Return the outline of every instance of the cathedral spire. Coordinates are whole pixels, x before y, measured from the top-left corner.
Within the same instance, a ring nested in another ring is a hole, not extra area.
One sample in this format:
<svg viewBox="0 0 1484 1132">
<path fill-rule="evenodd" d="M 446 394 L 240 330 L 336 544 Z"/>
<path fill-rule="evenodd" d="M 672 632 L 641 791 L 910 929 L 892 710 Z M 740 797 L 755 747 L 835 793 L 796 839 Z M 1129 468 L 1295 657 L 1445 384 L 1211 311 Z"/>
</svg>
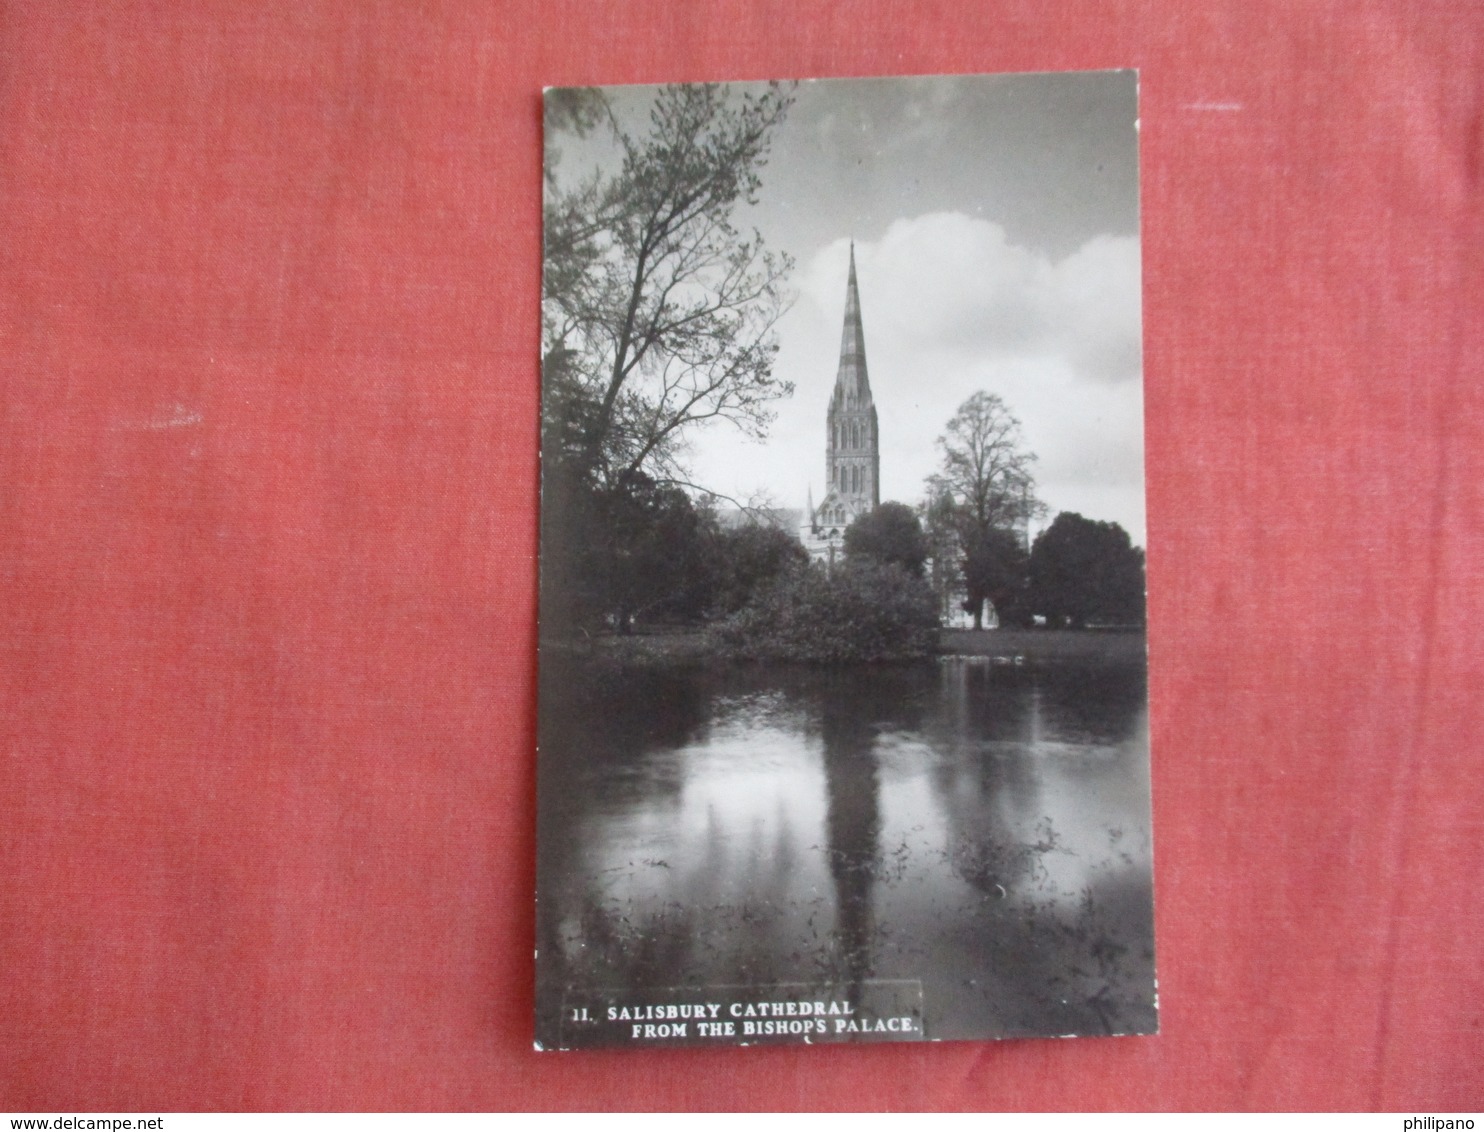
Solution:
<svg viewBox="0 0 1484 1132">
<path fill-rule="evenodd" d="M 864 408 L 872 403 L 867 370 L 862 319 L 857 281 L 853 241 L 851 241 L 846 304 L 839 365 L 834 396 L 836 407 Z"/>
<path fill-rule="evenodd" d="M 826 472 L 828 492 L 821 506 L 822 521 L 839 528 L 879 504 L 880 461 L 878 420 L 867 375 L 862 318 L 852 240 L 851 245 L 842 346 L 836 381 L 826 416 Z"/>
</svg>

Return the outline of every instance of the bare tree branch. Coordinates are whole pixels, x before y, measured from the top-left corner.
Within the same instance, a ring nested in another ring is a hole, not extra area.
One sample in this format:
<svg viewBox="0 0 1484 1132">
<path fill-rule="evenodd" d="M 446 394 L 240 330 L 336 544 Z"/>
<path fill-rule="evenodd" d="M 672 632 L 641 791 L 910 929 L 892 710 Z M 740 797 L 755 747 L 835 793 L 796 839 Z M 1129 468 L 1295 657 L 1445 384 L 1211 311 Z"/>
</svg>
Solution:
<svg viewBox="0 0 1484 1132">
<path fill-rule="evenodd" d="M 560 450 L 548 454 L 581 465 L 583 475 L 601 483 L 647 468 L 673 470 L 677 441 L 688 425 L 723 418 L 756 435 L 772 418 L 771 404 L 793 389 L 772 377 L 777 322 L 791 301 L 783 286 L 792 261 L 767 252 L 757 232 L 744 237 L 731 222 L 736 207 L 754 201 L 771 135 L 788 110 L 792 95 L 776 84 L 760 95 L 733 98 L 720 86 L 687 86 L 662 88 L 651 111 L 649 133 L 638 138 L 623 131 L 605 104 L 601 111 L 586 98 L 568 100 L 548 122 L 552 130 L 571 120 L 575 132 L 608 120 L 623 156 L 621 171 L 563 189 L 555 172 L 548 179 L 543 327 L 544 352 L 562 357 L 564 382 L 546 395 L 581 399 L 586 407 L 568 412 Z"/>
</svg>

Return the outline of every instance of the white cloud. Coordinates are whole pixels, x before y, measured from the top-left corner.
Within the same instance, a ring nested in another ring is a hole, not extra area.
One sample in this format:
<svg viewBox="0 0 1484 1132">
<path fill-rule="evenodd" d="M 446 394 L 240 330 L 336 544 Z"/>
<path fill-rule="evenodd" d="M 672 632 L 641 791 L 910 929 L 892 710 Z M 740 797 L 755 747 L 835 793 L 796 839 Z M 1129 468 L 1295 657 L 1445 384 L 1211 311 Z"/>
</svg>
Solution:
<svg viewBox="0 0 1484 1132">
<path fill-rule="evenodd" d="M 1053 268 L 1055 330 L 1061 344 L 1078 372 L 1092 378 L 1113 381 L 1137 380 L 1141 369 L 1141 280 L 1139 243 L 1136 238 L 1100 236 L 1090 241 Z"/>
<path fill-rule="evenodd" d="M 883 497 L 915 502 L 939 459 L 933 443 L 958 405 L 980 388 L 1001 394 L 1023 423 L 1027 442 L 1040 458 L 1037 473 L 1040 494 L 1053 511 L 1072 510 L 1123 524 L 1137 543 L 1144 539 L 1139 253 L 1136 238 L 1099 236 L 1059 261 L 1009 242 L 999 224 L 958 213 L 941 212 L 893 222 L 880 241 L 855 245 L 870 375 L 881 424 Z M 810 483 L 819 497 L 823 480 L 824 418 L 838 359 L 849 244 L 840 239 L 819 252 L 796 277 L 799 299 L 781 326 L 778 375 L 796 383 L 796 395 L 782 406 L 766 443 L 748 442 L 729 429 L 714 428 L 697 437 L 692 462 L 700 481 L 741 497 L 763 488 L 781 505 L 800 506 Z"/>
<path fill-rule="evenodd" d="M 1003 353 L 1028 347 L 1048 333 L 1050 266 L 1028 250 L 1008 244 L 1003 230 L 996 224 L 955 213 L 940 213 L 893 223 L 878 246 L 862 249 L 862 271 L 873 279 L 872 300 L 887 337 L 913 349 L 962 350 L 974 353 Z"/>
</svg>

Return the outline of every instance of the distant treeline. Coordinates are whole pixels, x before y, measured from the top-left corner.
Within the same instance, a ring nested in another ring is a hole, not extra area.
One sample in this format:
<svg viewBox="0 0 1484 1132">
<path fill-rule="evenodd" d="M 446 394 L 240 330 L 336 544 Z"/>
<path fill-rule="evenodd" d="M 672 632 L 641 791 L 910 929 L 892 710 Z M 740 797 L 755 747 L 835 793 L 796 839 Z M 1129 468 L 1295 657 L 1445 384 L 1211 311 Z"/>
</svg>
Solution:
<svg viewBox="0 0 1484 1132">
<path fill-rule="evenodd" d="M 543 631 L 552 634 L 631 632 L 637 627 L 686 626 L 710 628 L 719 647 L 741 656 L 822 661 L 891 659 L 925 654 L 932 649 L 943 599 L 935 590 L 930 545 L 916 511 L 900 503 L 886 503 L 849 525 L 838 562 L 813 564 L 795 534 L 760 521 L 729 528 L 681 489 L 634 476 L 619 490 L 568 490 L 560 508 L 549 505 L 543 527 Z M 1063 512 L 1035 541 L 1028 556 L 1016 539 L 1006 541 L 994 606 L 1000 625 L 1072 627 L 1143 623 L 1143 554 L 1117 524 L 1101 523 Z"/>
</svg>

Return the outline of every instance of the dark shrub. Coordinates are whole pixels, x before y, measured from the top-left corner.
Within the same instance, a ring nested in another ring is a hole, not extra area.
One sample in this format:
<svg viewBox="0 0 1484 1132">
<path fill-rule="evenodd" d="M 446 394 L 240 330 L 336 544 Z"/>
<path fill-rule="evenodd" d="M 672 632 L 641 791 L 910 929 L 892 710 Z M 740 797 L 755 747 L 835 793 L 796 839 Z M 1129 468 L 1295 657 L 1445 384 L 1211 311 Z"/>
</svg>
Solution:
<svg viewBox="0 0 1484 1132">
<path fill-rule="evenodd" d="M 725 615 L 733 614 L 751 602 L 754 596 L 774 584 L 784 575 L 806 569 L 810 557 L 796 536 L 786 531 L 758 524 L 749 524 L 738 528 L 720 531 L 716 537 L 714 574 L 716 581 L 712 599 L 715 612 Z"/>
<path fill-rule="evenodd" d="M 819 565 L 790 575 L 757 596 L 754 601 L 717 629 L 722 644 L 738 655 L 751 658 L 827 662 L 896 660 L 927 656 L 934 643 L 937 626 L 936 603 L 928 583 L 897 566 L 866 560 L 837 565 L 831 572 Z"/>
<path fill-rule="evenodd" d="M 1117 523 L 1093 521 L 1075 513 L 1063 512 L 1036 539 L 1030 557 L 1031 603 L 1035 612 L 1045 615 L 1051 625 L 1082 628 L 1090 624 L 1139 625 L 1145 618 L 1144 551 L 1132 545 L 1127 532 Z"/>
<path fill-rule="evenodd" d="M 844 534 L 844 549 L 850 559 L 873 559 L 881 563 L 899 565 L 910 574 L 921 577 L 928 554 L 928 548 L 919 519 L 912 509 L 901 503 L 886 502 L 854 520 Z"/>
</svg>

